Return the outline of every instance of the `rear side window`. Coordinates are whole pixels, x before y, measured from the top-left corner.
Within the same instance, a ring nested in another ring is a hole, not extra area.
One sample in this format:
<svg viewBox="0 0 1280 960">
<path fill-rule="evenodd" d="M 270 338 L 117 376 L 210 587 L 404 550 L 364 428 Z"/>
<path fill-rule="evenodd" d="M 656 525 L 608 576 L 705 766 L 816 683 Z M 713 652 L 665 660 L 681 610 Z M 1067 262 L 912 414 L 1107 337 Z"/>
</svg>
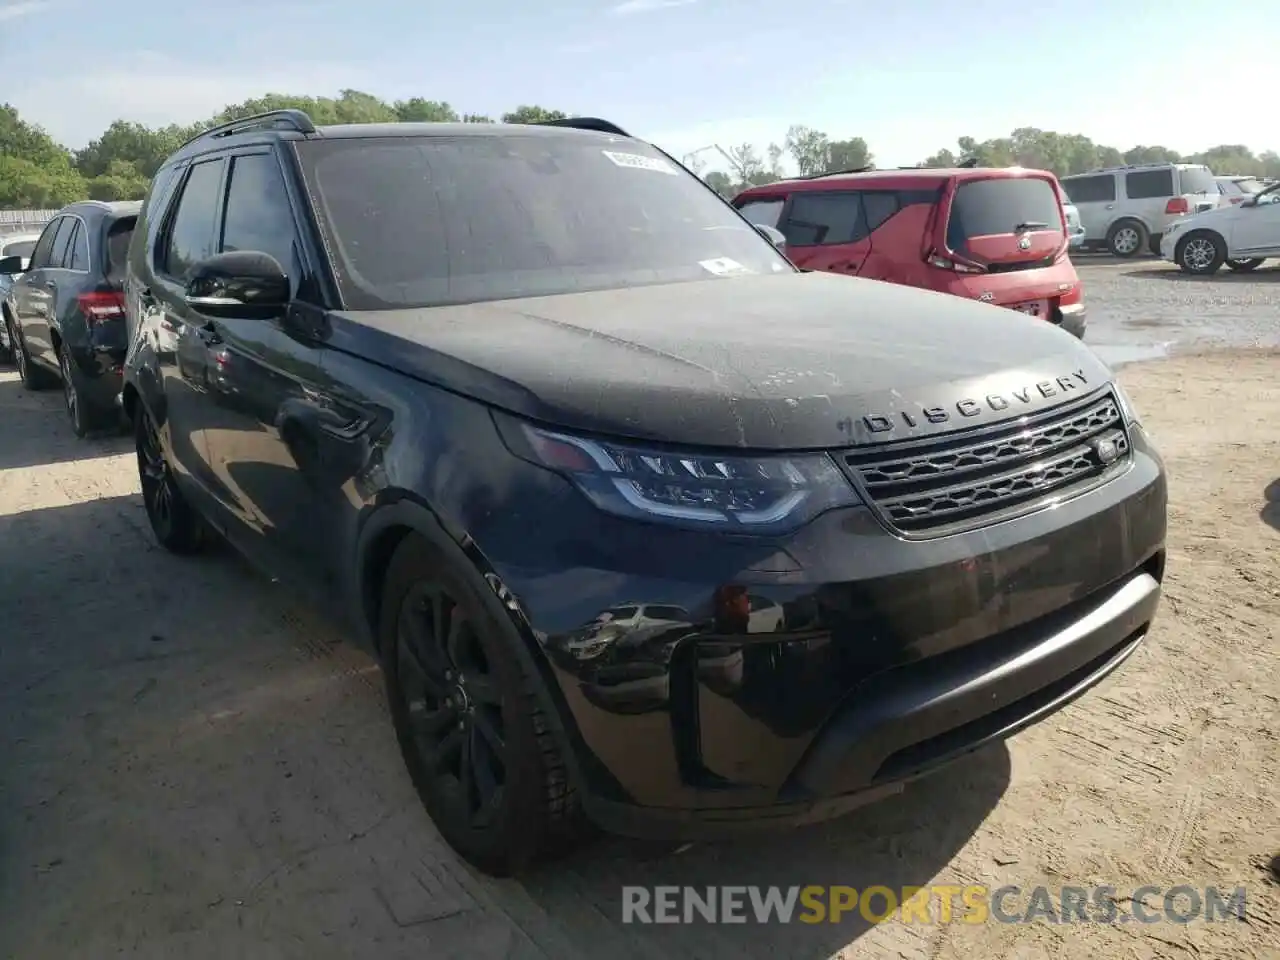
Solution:
<svg viewBox="0 0 1280 960">
<path fill-rule="evenodd" d="M 87 272 L 90 270 L 89 238 L 84 224 L 81 222 L 73 238 L 67 265 L 70 269 Z"/>
<path fill-rule="evenodd" d="M 211 255 L 214 251 L 215 218 L 223 161 L 219 159 L 196 164 L 191 169 L 182 190 L 160 259 L 161 270 L 170 277 L 181 279 L 195 263 Z"/>
<path fill-rule="evenodd" d="M 785 202 L 785 198 L 768 198 L 770 199 L 748 200 L 738 206 L 739 212 L 752 223 L 776 228 Z"/>
<path fill-rule="evenodd" d="M 682 608 L 674 606 L 658 605 L 650 605 L 645 607 L 645 616 L 651 619 L 675 621 L 683 621 L 689 618 L 688 612 Z"/>
<path fill-rule="evenodd" d="M 1105 175 L 1076 177 L 1065 179 L 1060 182 L 1068 197 L 1075 204 L 1099 202 L 1113 202 L 1116 198 L 1116 185 L 1114 175 L 1106 174 Z"/>
<path fill-rule="evenodd" d="M 78 226 L 78 221 L 72 217 L 63 217 L 60 221 L 53 245 L 49 266 L 53 268 L 64 268 L 69 265 L 70 259 L 68 255 L 71 241 Z"/>
<path fill-rule="evenodd" d="M 1011 234 L 1025 230 L 1062 229 L 1063 224 L 1059 198 L 1052 185 L 1046 180 L 1034 177 L 1002 178 L 962 181 L 954 194 L 947 229 L 947 244 L 954 252 L 964 252 L 972 238 Z"/>
<path fill-rule="evenodd" d="M 798 246 L 829 245 L 855 242 L 868 236 L 860 194 L 851 192 L 839 193 L 804 192 L 793 195 L 791 205 L 785 223 L 780 225 L 789 245 Z"/>
<path fill-rule="evenodd" d="M 112 222 L 108 228 L 103 259 L 104 274 L 109 281 L 122 282 L 125 276 L 129 248 L 136 223 L 136 217 L 125 217 Z"/>
<path fill-rule="evenodd" d="M 1164 169 L 1126 173 L 1125 178 L 1126 196 L 1130 199 L 1147 199 L 1166 198 L 1174 195 L 1174 176 L 1172 167 Z"/>
<path fill-rule="evenodd" d="M 1207 167 L 1199 166 L 1195 167 L 1182 168 L 1179 173 L 1180 187 L 1180 194 L 1211 194 L 1216 192 L 1216 182 L 1211 172 Z M 1255 190 L 1244 192 L 1257 192 Z"/>
</svg>

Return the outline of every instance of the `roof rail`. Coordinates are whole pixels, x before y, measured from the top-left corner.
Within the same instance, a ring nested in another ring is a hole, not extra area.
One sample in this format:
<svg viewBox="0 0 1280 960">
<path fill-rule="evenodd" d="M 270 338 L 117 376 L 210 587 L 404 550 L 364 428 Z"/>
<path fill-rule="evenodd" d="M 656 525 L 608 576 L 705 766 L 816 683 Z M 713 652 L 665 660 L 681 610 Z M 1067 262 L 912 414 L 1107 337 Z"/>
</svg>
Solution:
<svg viewBox="0 0 1280 960">
<path fill-rule="evenodd" d="M 586 117 L 573 117 L 555 120 L 543 121 L 538 125 L 567 127 L 631 138 L 631 135 L 616 125 L 609 121 L 598 118 Z"/>
<path fill-rule="evenodd" d="M 232 120 L 209 128 L 198 133 L 183 143 L 179 149 L 205 137 L 225 137 L 257 129 L 267 129 L 282 126 L 304 134 L 312 134 L 316 132 L 316 127 L 307 113 L 298 109 L 279 109 Z"/>
<path fill-rule="evenodd" d="M 829 177 L 858 174 L 871 171 L 875 169 L 874 165 L 867 165 L 860 167 L 827 171 L 820 173 L 798 176 L 786 179 L 794 181 L 806 181 L 819 179 Z"/>
</svg>

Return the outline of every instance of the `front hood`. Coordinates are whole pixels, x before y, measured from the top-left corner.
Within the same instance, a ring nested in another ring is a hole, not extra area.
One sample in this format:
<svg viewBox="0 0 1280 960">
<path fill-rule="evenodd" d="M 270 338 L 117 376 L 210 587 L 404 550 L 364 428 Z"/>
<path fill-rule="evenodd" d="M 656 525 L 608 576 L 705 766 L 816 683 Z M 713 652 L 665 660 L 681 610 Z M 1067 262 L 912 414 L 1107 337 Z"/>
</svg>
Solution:
<svg viewBox="0 0 1280 960">
<path fill-rule="evenodd" d="M 1101 386 L 1111 378 L 1108 368 L 1073 336 L 1015 312 L 944 294 L 821 273 L 736 278 L 468 305 L 334 315 L 330 345 L 413 377 L 543 423 L 584 432 L 698 446 L 761 449 L 813 449 L 911 437 L 980 425 L 1057 404 Z"/>
</svg>

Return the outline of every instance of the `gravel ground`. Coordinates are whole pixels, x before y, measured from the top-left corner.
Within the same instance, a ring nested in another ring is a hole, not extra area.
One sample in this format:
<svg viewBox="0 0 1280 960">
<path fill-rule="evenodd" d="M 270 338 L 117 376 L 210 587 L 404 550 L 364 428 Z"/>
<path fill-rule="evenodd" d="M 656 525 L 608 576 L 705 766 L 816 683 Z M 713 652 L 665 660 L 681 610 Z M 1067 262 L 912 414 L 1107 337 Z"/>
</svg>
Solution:
<svg viewBox="0 0 1280 960">
<path fill-rule="evenodd" d="M 1280 448 L 1274 427 L 1280 396 L 1280 351 L 1238 350 L 1131 365 L 1121 373 L 1169 460 L 1173 503 L 1167 598 L 1149 641 L 1107 684 L 1043 724 L 914 785 L 900 798 L 827 825 L 745 843 L 670 849 L 607 839 L 521 882 L 478 878 L 449 854 L 418 804 L 396 752 L 375 665 L 294 601 L 223 551 L 191 561 L 172 558 L 153 546 L 141 507 L 131 447 L 123 438 L 76 442 L 53 394 L 25 394 L 9 370 L 0 371 L 0 956 L 23 958 L 223 958 L 754 957 L 1035 958 L 1280 957 L 1280 895 L 1267 862 L 1280 851 L 1277 627 L 1280 616 Z M 638 927 L 619 924 L 622 884 L 735 884 L 1034 885 L 1108 884 L 1123 892 L 1145 884 L 1246 887 L 1246 922 L 1093 926 L 865 923 Z M 1195 282 L 1136 275 L 1150 264 L 1083 266 L 1097 335 L 1149 322 L 1182 334 L 1205 322 L 1274 334 L 1280 319 L 1272 276 Z"/>
</svg>

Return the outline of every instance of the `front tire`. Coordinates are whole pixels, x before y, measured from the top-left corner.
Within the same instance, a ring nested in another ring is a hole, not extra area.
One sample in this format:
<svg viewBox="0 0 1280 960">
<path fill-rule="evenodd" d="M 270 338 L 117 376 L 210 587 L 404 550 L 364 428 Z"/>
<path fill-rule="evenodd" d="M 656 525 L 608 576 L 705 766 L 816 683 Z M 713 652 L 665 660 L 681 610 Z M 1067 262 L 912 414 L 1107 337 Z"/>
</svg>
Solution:
<svg viewBox="0 0 1280 960">
<path fill-rule="evenodd" d="M 10 319 L 7 326 L 14 359 L 22 384 L 27 391 L 38 391 L 50 386 L 53 378 L 45 370 L 34 363 L 18 328 Z"/>
<path fill-rule="evenodd" d="M 150 525 L 157 540 L 164 548 L 176 554 L 184 555 L 198 552 L 205 543 L 205 529 L 203 521 L 187 501 L 178 487 L 164 455 L 155 423 L 143 404 L 139 400 L 134 419 L 134 425 L 140 481 L 144 503 Z"/>
<path fill-rule="evenodd" d="M 73 431 L 78 438 L 84 438 L 98 428 L 101 418 L 92 408 L 87 407 L 79 386 L 74 364 L 68 348 L 64 342 L 59 349 L 59 362 L 64 394 L 64 403 Z"/>
<path fill-rule="evenodd" d="M 383 585 L 379 642 L 390 708 L 401 752 L 418 794 L 441 835 L 457 853 L 479 869 L 493 876 L 508 876 L 539 858 L 569 848 L 582 833 L 583 820 L 551 727 L 539 704 L 535 685 L 540 679 L 528 675 L 515 645 L 521 642 L 512 627 L 498 622 L 484 606 L 481 591 L 489 588 L 469 569 L 460 569 L 424 540 L 411 534 L 395 551 Z"/>
<path fill-rule="evenodd" d="M 1250 272 L 1256 269 L 1265 262 L 1265 258 L 1248 258 L 1246 259 L 1230 259 L 1226 261 L 1226 266 L 1234 272 Z"/>
<path fill-rule="evenodd" d="M 1175 260 L 1181 270 L 1191 275 L 1209 276 L 1217 272 L 1226 261 L 1227 257 L 1226 245 L 1221 237 L 1209 231 L 1195 231 L 1179 241 L 1175 250 Z"/>
<path fill-rule="evenodd" d="M 1121 220 L 1112 226 L 1108 232 L 1106 240 L 1108 249 L 1113 256 L 1126 259 L 1134 257 L 1150 244 L 1150 233 L 1143 224 L 1134 220 Z"/>
</svg>

